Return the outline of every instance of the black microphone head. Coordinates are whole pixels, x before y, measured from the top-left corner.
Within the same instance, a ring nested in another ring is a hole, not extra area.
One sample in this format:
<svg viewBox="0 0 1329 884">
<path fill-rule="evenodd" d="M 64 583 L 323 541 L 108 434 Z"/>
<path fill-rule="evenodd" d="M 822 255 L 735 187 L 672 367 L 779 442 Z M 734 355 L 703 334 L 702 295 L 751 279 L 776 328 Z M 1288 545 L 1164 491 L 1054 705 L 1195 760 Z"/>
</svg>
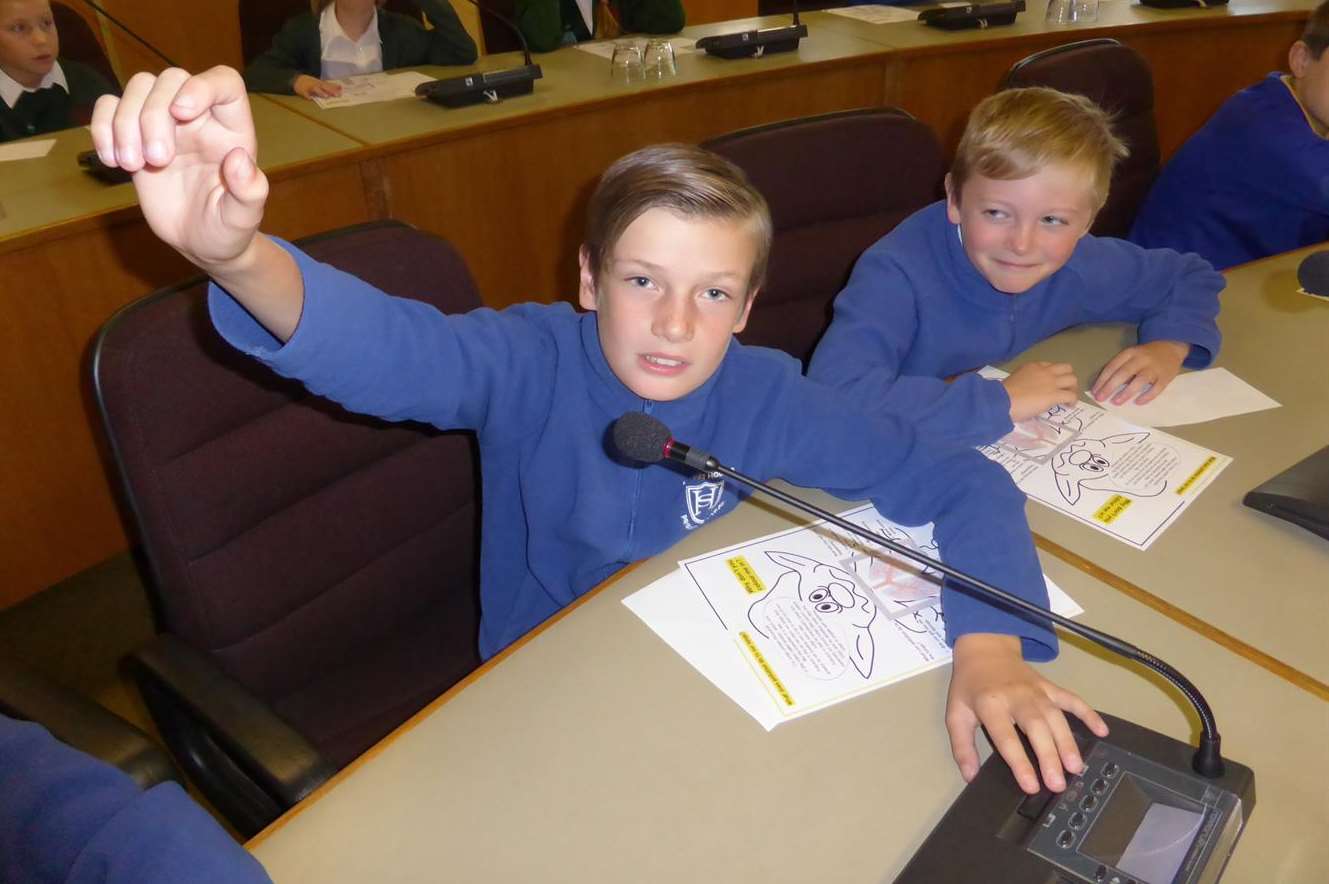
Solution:
<svg viewBox="0 0 1329 884">
<path fill-rule="evenodd" d="M 615 421 L 612 427 L 612 438 L 616 451 L 625 458 L 642 463 L 656 463 L 666 458 L 666 447 L 672 438 L 669 429 L 661 422 L 653 417 L 640 412 L 627 412 Z"/>
<path fill-rule="evenodd" d="M 1300 264 L 1297 271 L 1298 282 L 1307 293 L 1321 297 L 1329 297 L 1329 251 L 1318 251 L 1307 256 Z"/>
</svg>

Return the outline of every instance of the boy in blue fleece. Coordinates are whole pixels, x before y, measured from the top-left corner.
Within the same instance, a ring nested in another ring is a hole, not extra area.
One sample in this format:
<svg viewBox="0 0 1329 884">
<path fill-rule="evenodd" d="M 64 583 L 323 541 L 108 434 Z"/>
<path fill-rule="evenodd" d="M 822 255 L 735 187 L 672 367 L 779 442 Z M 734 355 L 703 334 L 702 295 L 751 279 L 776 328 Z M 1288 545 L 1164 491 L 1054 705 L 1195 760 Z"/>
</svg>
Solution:
<svg viewBox="0 0 1329 884">
<path fill-rule="evenodd" d="M 946 200 L 920 210 L 865 252 L 835 303 L 834 319 L 810 362 L 809 377 L 850 394 L 865 408 L 913 418 L 925 432 L 968 444 L 987 444 L 1011 431 L 1013 423 L 1078 399 L 1079 382 L 1069 365 L 1038 362 L 1022 365 L 1003 381 L 984 379 L 970 370 L 1008 359 L 1063 329 L 1088 322 L 1138 322 L 1138 343 L 1122 351 L 1103 368 L 1091 390 L 1099 401 L 1148 403 L 1163 390 L 1183 366 L 1202 368 L 1214 359 L 1221 339 L 1215 321 L 1223 278 L 1197 256 L 1144 250 L 1127 242 L 1087 235 L 1095 215 L 1105 202 L 1113 163 L 1126 153 L 1102 110 L 1087 99 L 1043 88 L 1005 90 L 982 101 L 972 113 L 946 181 Z"/>
<path fill-rule="evenodd" d="M 143 792 L 126 773 L 55 740 L 41 725 L 0 716 L 0 881 L 16 884 L 128 884 L 272 884 L 259 862 L 237 843 L 175 783 L 163 783 Z"/>
<path fill-rule="evenodd" d="M 762 478 L 780 477 L 849 498 L 871 498 L 884 514 L 907 524 L 935 522 L 935 535 L 949 563 L 1047 604 L 1019 494 L 1002 469 L 967 449 L 921 443 L 908 425 L 891 417 L 863 418 L 849 403 L 800 377 L 798 363 L 786 354 L 735 344 L 762 280 L 771 234 L 766 204 L 734 165 L 695 147 L 667 146 L 637 151 L 610 167 L 591 199 L 580 261 L 579 314 L 563 303 L 447 316 L 420 302 L 394 298 L 257 232 L 268 188 L 254 162 L 254 134 L 243 86 L 235 72 L 219 68 L 196 77 L 177 70 L 134 78 L 123 100 L 99 103 L 92 128 L 100 157 L 134 171 L 140 204 L 154 231 L 213 277 L 213 322 L 234 345 L 351 409 L 394 420 L 412 419 L 478 433 L 484 485 L 480 651 L 488 658 L 626 564 L 663 551 L 692 529 L 735 508 L 738 494 L 715 477 L 623 464 L 604 450 L 607 428 L 625 411 L 647 411 L 667 423 L 677 435 Z M 1054 655 L 1056 639 L 1044 628 L 944 587 L 947 630 L 956 652 L 947 718 L 956 763 L 967 778 L 978 772 L 974 732 L 983 723 L 1026 791 L 1038 784 L 1015 727 L 1029 735 L 1046 784 L 1063 789 L 1062 766 L 1077 772 L 1083 766 L 1061 710 L 1072 711 L 1100 734 L 1107 728 L 1083 700 L 1037 676 L 1024 661 Z"/>
<path fill-rule="evenodd" d="M 1145 247 L 1194 251 L 1220 269 L 1329 240 L 1329 52 L 1329 2 L 1323 2 L 1312 13 L 1302 36 L 1289 50 L 1289 74 L 1271 73 L 1261 82 L 1236 94 L 1172 157 L 1155 184 L 1135 220 L 1129 239 Z"/>
</svg>

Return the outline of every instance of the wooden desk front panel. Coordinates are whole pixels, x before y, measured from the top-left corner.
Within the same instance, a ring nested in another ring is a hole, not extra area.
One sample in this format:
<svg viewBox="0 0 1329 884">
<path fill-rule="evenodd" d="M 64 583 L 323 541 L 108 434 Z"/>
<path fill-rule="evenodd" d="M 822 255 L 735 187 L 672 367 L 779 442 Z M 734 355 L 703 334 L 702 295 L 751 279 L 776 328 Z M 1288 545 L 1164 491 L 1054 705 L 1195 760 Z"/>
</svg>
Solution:
<svg viewBox="0 0 1329 884">
<path fill-rule="evenodd" d="M 0 609 L 127 548 L 103 458 L 99 418 L 90 384 L 91 346 L 98 329 L 116 309 L 148 293 L 196 274 L 192 267 L 151 233 L 136 207 L 99 220 L 67 236 L 47 238 L 30 246 L 0 254 L 0 383 L 0 452 L 4 452 L 0 484 Z M 289 239 L 370 219 L 357 166 L 349 164 L 291 177 L 276 176 L 264 228 Z"/>
<path fill-rule="evenodd" d="M 693 87 L 644 93 L 635 100 L 591 105 L 510 128 L 486 131 L 418 147 L 384 157 L 382 167 L 392 216 L 447 237 L 465 256 L 488 306 L 499 307 L 526 300 L 552 301 L 576 296 L 576 261 L 586 203 L 598 177 L 611 162 L 637 147 L 668 141 L 694 142 L 743 127 L 807 115 L 882 104 L 882 67 L 880 61 L 864 60 L 852 64 L 788 69 L 779 74 L 707 81 Z"/>
</svg>

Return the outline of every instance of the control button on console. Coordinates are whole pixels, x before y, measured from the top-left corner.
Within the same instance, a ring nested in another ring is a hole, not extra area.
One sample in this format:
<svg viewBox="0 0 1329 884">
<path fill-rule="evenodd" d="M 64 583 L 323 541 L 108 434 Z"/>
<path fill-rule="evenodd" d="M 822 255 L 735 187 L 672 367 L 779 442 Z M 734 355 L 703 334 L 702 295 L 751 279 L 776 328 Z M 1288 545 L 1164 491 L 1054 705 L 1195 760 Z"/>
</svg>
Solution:
<svg viewBox="0 0 1329 884">
<path fill-rule="evenodd" d="M 1106 791 L 1108 787 L 1106 780 L 1100 778 L 1093 781 L 1090 786 L 1090 790 L 1092 793 L 1100 795 Z"/>
<path fill-rule="evenodd" d="M 1091 811 L 1096 808 L 1099 800 L 1095 795 L 1088 795 L 1081 801 L 1080 806 L 1084 811 Z"/>
<path fill-rule="evenodd" d="M 1097 866 L 1094 872 L 1094 878 L 1095 882 L 1103 882 L 1106 880 L 1108 872 L 1107 867 L 1101 864 Z"/>
<path fill-rule="evenodd" d="M 1083 813 L 1075 812 L 1069 818 L 1067 824 L 1071 829 L 1079 829 L 1083 827 L 1086 821 L 1086 818 Z"/>
<path fill-rule="evenodd" d="M 1110 778 L 1114 777 L 1119 772 L 1120 768 L 1115 762 L 1109 761 L 1103 765 L 1101 772 L 1103 777 Z"/>
<path fill-rule="evenodd" d="M 1058 835 L 1056 843 L 1060 848 L 1068 848 L 1074 843 L 1074 836 L 1072 832 L 1068 830 L 1064 830 Z"/>
</svg>

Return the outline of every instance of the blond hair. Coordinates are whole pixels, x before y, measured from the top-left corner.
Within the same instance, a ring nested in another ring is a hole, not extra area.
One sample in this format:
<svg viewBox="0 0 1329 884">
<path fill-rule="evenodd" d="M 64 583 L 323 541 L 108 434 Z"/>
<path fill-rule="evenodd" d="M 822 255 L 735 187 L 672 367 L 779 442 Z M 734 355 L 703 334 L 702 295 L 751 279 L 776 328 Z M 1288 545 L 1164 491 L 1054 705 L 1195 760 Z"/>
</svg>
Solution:
<svg viewBox="0 0 1329 884">
<path fill-rule="evenodd" d="M 1318 5 L 1310 15 L 1300 41 L 1308 47 L 1312 59 L 1318 60 L 1326 47 L 1329 47 L 1329 0 Z"/>
<path fill-rule="evenodd" d="M 983 100 L 972 110 L 950 171 L 951 189 L 957 204 L 962 186 L 972 174 L 999 180 L 1026 179 L 1052 163 L 1078 167 L 1089 173 L 1095 213 L 1107 200 L 1113 166 L 1129 154 L 1126 145 L 1112 132 L 1110 115 L 1090 99 L 1044 87 L 1028 87 L 1001 91 Z"/>
<path fill-rule="evenodd" d="M 716 219 L 751 223 L 757 240 L 757 251 L 749 280 L 749 293 L 763 283 L 773 233 L 768 204 L 737 165 L 716 154 L 693 145 L 665 144 L 640 149 L 617 160 L 603 174 L 589 202 L 584 243 L 591 268 L 598 277 L 619 238 L 631 223 L 651 208 L 663 208 L 688 219 Z"/>
</svg>

